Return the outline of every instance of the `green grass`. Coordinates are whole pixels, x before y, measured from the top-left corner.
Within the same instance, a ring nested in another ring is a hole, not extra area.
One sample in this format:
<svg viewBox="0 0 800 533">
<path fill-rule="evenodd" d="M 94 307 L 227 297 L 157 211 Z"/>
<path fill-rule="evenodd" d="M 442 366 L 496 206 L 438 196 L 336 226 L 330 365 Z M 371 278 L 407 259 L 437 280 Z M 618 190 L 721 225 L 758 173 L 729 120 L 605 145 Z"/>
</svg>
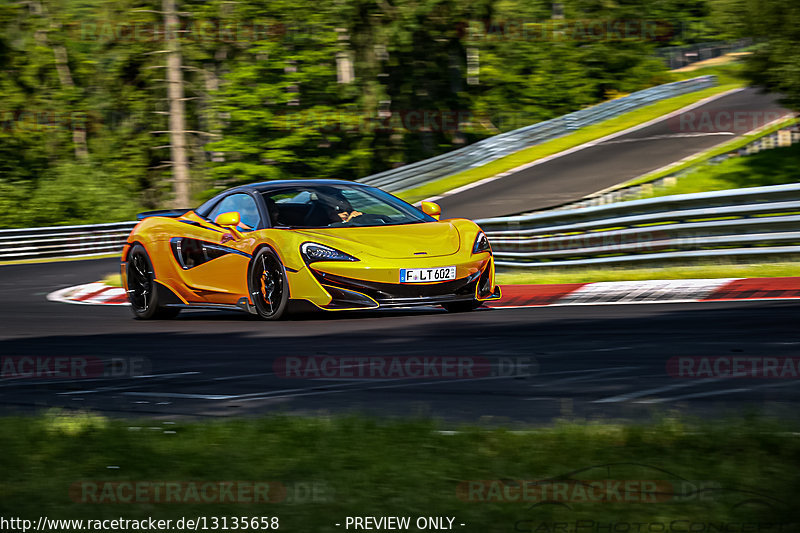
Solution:
<svg viewBox="0 0 800 533">
<path fill-rule="evenodd" d="M 742 82 L 726 84 L 667 99 L 594 125 L 588 126 L 573 133 L 519 151 L 482 166 L 455 174 L 396 194 L 408 202 L 413 203 L 495 175 L 574 147 L 635 126 L 677 110 L 703 99 L 741 86 Z"/>
<path fill-rule="evenodd" d="M 549 268 L 518 270 L 500 270 L 497 275 L 498 284 L 542 284 L 581 283 L 605 281 L 634 281 L 658 279 L 738 278 L 767 277 L 791 277 L 800 276 L 800 262 L 776 262 L 761 264 L 734 264 L 714 263 L 677 266 L 669 266 L 661 268 L 587 268 L 575 267 L 554 269 Z"/>
<path fill-rule="evenodd" d="M 745 156 L 733 157 L 715 164 L 709 163 L 700 164 L 692 171 L 679 177 L 674 185 L 667 187 L 659 187 L 641 198 L 751 187 L 786 184 L 800 182 L 800 143 L 789 147 L 776 148 Z"/>
<path fill-rule="evenodd" d="M 0 495 L 0 517 L 97 519 L 262 516 L 279 516 L 281 531 L 342 532 L 346 516 L 455 516 L 458 531 L 473 532 L 531 531 L 517 528 L 521 521 L 669 522 L 673 520 L 744 522 L 798 522 L 800 511 L 792 502 L 800 487 L 795 467 L 800 456 L 800 440 L 792 433 L 795 423 L 784 420 L 773 422 L 748 417 L 725 421 L 684 421 L 671 416 L 642 425 L 560 423 L 552 427 L 514 432 L 503 429 L 464 428 L 453 434 L 441 433 L 439 424 L 424 420 L 377 420 L 365 418 L 290 418 L 278 417 L 201 422 L 150 420 L 115 421 L 93 416 L 54 412 L 40 417 L 0 418 Z M 230 481 L 277 482 L 288 488 L 291 501 L 261 504 L 144 503 L 90 504 L 73 501 L 68 491 L 77 482 L 166 481 Z M 457 492 L 460 482 L 474 480 L 521 480 L 566 479 L 569 472 L 573 480 L 661 480 L 663 503 L 568 501 L 565 506 L 510 502 L 471 501 Z M 673 497 L 672 488 L 679 490 L 681 478 L 713 490 Z M 316 495 L 301 492 L 303 487 L 317 487 Z"/>
</svg>

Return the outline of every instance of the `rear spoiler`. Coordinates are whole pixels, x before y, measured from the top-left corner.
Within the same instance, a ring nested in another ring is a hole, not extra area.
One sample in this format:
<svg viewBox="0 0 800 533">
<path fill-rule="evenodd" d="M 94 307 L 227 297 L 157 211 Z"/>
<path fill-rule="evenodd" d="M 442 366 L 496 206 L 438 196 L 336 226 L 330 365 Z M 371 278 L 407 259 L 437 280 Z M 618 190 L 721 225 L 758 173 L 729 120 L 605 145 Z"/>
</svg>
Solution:
<svg viewBox="0 0 800 533">
<path fill-rule="evenodd" d="M 177 218 L 192 210 L 190 209 L 174 209 L 170 210 L 157 210 L 144 212 L 137 214 L 137 220 L 142 220 L 149 217 L 164 217 Z"/>
</svg>

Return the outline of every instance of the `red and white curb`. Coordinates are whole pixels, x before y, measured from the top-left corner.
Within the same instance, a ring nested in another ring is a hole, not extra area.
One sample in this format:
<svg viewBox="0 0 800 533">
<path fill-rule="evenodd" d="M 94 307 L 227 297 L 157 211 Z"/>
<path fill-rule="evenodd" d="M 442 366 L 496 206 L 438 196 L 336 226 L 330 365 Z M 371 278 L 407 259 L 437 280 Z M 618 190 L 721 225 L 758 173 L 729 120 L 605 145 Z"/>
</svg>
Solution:
<svg viewBox="0 0 800 533">
<path fill-rule="evenodd" d="M 500 301 L 491 303 L 489 307 L 504 308 L 563 305 L 635 304 L 755 300 L 800 299 L 800 277 L 779 278 L 734 278 L 631 281 L 541 285 L 514 285 L 502 287 L 503 297 Z"/>
<path fill-rule="evenodd" d="M 87 305 L 129 305 L 125 289 L 118 287 L 114 287 L 98 282 L 69 287 L 55 291 L 47 295 L 47 299 L 51 301 Z"/>
<path fill-rule="evenodd" d="M 756 300 L 800 299 L 800 277 L 779 278 L 735 278 L 632 281 L 537 285 L 506 285 L 501 287 L 503 295 L 502 300 L 489 303 L 490 308 L 513 308 L 547 306 L 629 304 Z M 129 305 L 124 289 L 97 282 L 62 289 L 48 294 L 47 299 L 52 301 L 88 305 Z"/>
</svg>

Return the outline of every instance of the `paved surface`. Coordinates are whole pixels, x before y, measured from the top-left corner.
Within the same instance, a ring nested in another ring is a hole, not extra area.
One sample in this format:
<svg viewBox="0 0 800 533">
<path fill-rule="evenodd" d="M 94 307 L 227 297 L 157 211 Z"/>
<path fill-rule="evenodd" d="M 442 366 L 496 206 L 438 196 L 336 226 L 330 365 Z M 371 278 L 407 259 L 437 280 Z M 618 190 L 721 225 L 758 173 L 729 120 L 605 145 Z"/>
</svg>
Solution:
<svg viewBox="0 0 800 533">
<path fill-rule="evenodd" d="M 494 181 L 436 200 L 442 207 L 444 217 L 482 218 L 512 214 L 559 205 L 577 199 L 639 176 L 729 140 L 755 125 L 763 125 L 766 117 L 774 118 L 788 112 L 779 105 L 774 95 L 760 93 L 757 89 L 749 88 L 715 100 L 693 110 L 686 116 L 663 120 L 641 129 L 529 168 Z"/>
<path fill-rule="evenodd" d="M 198 311 L 185 313 L 175 320 L 152 322 L 135 320 L 128 309 L 120 306 L 84 306 L 46 301 L 46 293 L 101 277 L 116 270 L 117 260 L 86 261 L 0 267 L 0 359 L 17 363 L 23 358 L 117 359 L 116 369 L 125 371 L 123 362 L 144 362 L 144 375 L 117 377 L 90 372 L 90 379 L 56 377 L 0 378 L 0 405 L 14 412 L 57 406 L 91 409 L 122 416 L 221 416 L 270 412 L 300 413 L 365 412 L 383 416 L 429 414 L 449 420 L 527 423 L 546 422 L 555 418 L 596 419 L 649 417 L 653 411 L 677 409 L 704 417 L 750 410 L 796 417 L 799 380 L 785 374 L 781 379 L 721 378 L 688 379 L 674 376 L 676 358 L 772 357 L 781 359 L 798 355 L 800 341 L 797 320 L 800 304 L 791 302 L 752 302 L 586 306 L 486 310 L 453 316 L 435 308 L 429 310 L 313 315 L 279 323 L 263 322 L 244 314 Z M 328 356 L 356 356 L 405 361 L 410 355 L 434 360 L 446 356 L 469 358 L 476 371 L 469 374 L 414 378 L 391 376 L 387 379 L 315 374 L 304 367 L 306 379 L 285 376 L 288 361 L 309 361 L 311 355 L 318 362 Z"/>
<path fill-rule="evenodd" d="M 726 278 L 624 281 L 585 283 L 512 285 L 501 286 L 503 298 L 488 302 L 485 306 L 493 308 L 513 308 L 552 305 L 579 305 L 682 302 L 783 299 L 800 299 L 800 277 L 783 277 L 779 278 Z M 47 295 L 49 301 L 84 305 L 129 306 L 126 293 L 123 287 L 112 287 L 99 282 L 93 282 L 60 289 Z"/>
</svg>

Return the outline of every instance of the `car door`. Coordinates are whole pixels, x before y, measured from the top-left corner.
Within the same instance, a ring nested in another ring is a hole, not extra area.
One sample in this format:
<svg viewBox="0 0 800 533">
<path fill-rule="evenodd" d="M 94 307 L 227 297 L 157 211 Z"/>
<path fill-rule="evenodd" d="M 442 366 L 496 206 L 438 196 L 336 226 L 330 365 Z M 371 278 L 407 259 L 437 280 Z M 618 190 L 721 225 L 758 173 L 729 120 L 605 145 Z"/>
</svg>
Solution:
<svg viewBox="0 0 800 533">
<path fill-rule="evenodd" d="M 212 303 L 235 304 L 239 297 L 247 294 L 247 270 L 251 256 L 249 252 L 254 249 L 255 243 L 254 231 L 264 228 L 264 222 L 258 208 L 255 198 L 248 194 L 239 192 L 228 195 L 219 201 L 205 217 L 208 228 L 201 225 L 189 225 L 182 236 L 171 238 L 171 247 L 176 260 L 182 271 L 185 283 L 198 297 L 200 301 Z M 224 227 L 216 225 L 213 221 L 221 214 L 233 211 L 240 212 L 240 223 L 235 233 Z"/>
</svg>

